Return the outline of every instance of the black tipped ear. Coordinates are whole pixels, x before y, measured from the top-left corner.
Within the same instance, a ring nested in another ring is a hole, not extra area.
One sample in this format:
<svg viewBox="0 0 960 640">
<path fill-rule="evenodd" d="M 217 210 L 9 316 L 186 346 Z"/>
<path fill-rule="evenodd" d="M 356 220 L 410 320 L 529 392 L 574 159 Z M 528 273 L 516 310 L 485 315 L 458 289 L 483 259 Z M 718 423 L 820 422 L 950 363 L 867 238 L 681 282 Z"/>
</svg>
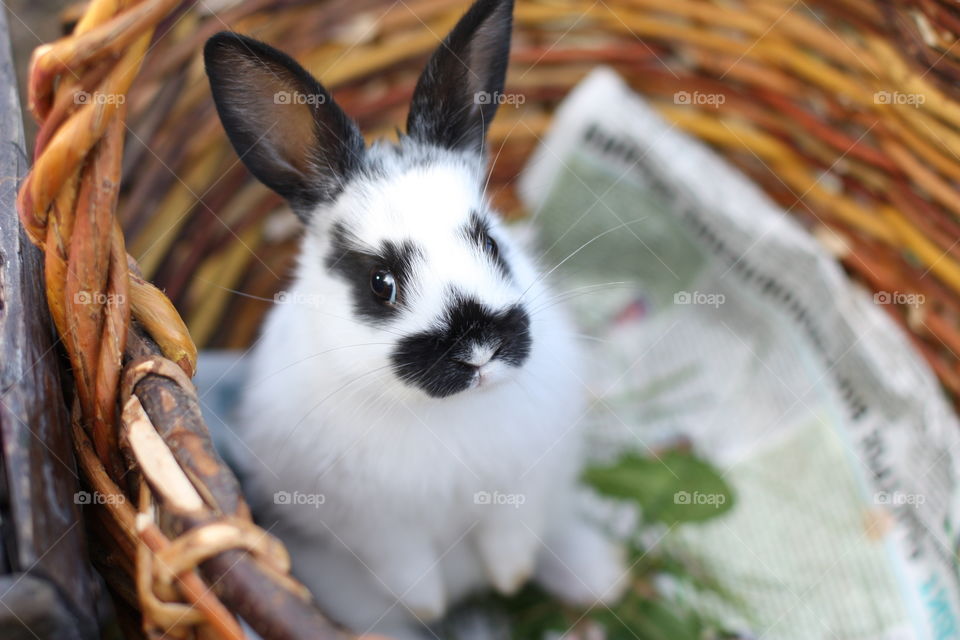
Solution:
<svg viewBox="0 0 960 640">
<path fill-rule="evenodd" d="M 242 161 L 259 180 L 288 200 L 296 213 L 304 220 L 315 204 L 331 200 L 339 194 L 343 185 L 360 167 L 365 149 L 364 141 L 355 123 L 346 116 L 323 86 L 289 56 L 263 43 L 235 33 L 222 32 L 208 39 L 204 49 L 204 58 L 215 104 L 226 133 Z"/>
<path fill-rule="evenodd" d="M 483 151 L 485 134 L 496 112 L 503 89 L 509 54 L 512 20 L 513 0 L 477 0 L 448 35 L 429 61 L 415 88 L 407 124 L 408 134 L 413 138 L 454 150 Z"/>
</svg>

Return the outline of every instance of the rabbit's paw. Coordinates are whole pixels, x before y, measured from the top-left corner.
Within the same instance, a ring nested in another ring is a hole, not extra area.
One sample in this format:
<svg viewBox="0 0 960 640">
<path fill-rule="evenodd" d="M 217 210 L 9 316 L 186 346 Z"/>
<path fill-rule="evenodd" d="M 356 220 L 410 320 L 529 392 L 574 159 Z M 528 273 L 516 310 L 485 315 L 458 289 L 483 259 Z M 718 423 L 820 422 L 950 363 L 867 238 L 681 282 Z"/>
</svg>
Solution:
<svg viewBox="0 0 960 640">
<path fill-rule="evenodd" d="M 406 593 L 400 596 L 399 600 L 409 611 L 415 617 L 422 623 L 428 623 L 438 620 L 444 615 L 446 608 L 446 601 L 442 586 L 438 581 L 423 580 Z"/>
<path fill-rule="evenodd" d="M 425 548 L 419 549 L 411 546 L 401 549 L 391 548 L 392 555 L 382 555 L 368 566 L 375 579 L 384 587 L 388 595 L 424 624 L 438 619 L 444 614 L 446 607 L 446 596 L 442 577 L 437 565 L 436 558 Z"/>
<path fill-rule="evenodd" d="M 487 575 L 495 589 L 502 594 L 510 595 L 516 592 L 534 573 L 539 540 L 535 533 L 520 520 L 488 522 L 478 533 L 477 542 Z"/>
<path fill-rule="evenodd" d="M 548 591 L 570 604 L 592 606 L 598 604 L 612 604 L 622 596 L 629 582 L 629 570 L 626 565 L 626 553 L 623 545 L 610 539 L 597 528 L 586 522 L 569 522 L 566 526 L 548 536 L 538 561 L 536 580 Z"/>
</svg>

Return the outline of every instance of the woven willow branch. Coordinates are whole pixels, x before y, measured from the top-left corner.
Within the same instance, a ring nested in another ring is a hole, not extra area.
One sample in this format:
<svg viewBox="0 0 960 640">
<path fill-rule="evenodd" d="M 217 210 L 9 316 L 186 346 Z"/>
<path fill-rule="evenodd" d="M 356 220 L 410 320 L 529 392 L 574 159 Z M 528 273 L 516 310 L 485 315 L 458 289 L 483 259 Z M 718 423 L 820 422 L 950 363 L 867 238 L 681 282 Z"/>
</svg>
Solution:
<svg viewBox="0 0 960 640">
<path fill-rule="evenodd" d="M 342 637 L 315 609 L 306 590 L 289 576 L 289 559 L 281 544 L 253 524 L 236 480 L 213 449 L 191 379 L 196 363 L 196 349 L 175 307 L 161 291 L 140 277 L 137 265 L 126 253 L 123 232 L 115 216 L 124 142 L 127 93 L 140 68 L 159 22 L 175 8 L 180 0 L 93 0 L 71 36 L 35 50 L 29 74 L 29 109 L 40 124 L 33 167 L 17 194 L 19 214 L 29 238 L 45 252 L 46 300 L 71 365 L 76 399 L 72 425 L 77 457 L 86 482 L 103 497 L 92 515 L 109 537 L 93 545 L 121 555 L 122 578 L 111 586 L 120 594 L 136 592 L 145 635 L 153 637 L 241 639 L 245 636 L 230 608 L 266 638 L 310 640 Z M 134 510 L 132 496 L 138 496 L 139 514 Z"/>
</svg>

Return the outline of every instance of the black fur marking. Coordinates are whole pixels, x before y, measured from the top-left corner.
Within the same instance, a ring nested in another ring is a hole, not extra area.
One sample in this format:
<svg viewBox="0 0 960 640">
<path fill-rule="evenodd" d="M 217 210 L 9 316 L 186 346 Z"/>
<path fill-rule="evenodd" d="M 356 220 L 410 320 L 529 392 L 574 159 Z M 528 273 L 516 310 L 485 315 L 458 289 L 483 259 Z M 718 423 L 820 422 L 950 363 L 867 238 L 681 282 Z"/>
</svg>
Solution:
<svg viewBox="0 0 960 640">
<path fill-rule="evenodd" d="M 390 357 L 397 376 L 406 383 L 419 388 L 432 397 L 440 398 L 452 395 L 469 388 L 476 374 L 475 367 L 460 361 L 468 357 L 475 345 L 492 347 L 496 350 L 493 357 L 515 367 L 521 366 L 529 356 L 532 342 L 529 329 L 530 322 L 528 314 L 518 304 L 498 313 L 477 301 L 454 292 L 443 318 L 436 328 L 411 335 L 401 340 Z"/>
<path fill-rule="evenodd" d="M 485 218 L 475 211 L 470 214 L 469 222 L 462 228 L 462 234 L 466 240 L 482 254 L 490 259 L 506 280 L 512 279 L 512 274 L 503 256 L 503 251 L 500 245 L 496 243 L 493 251 L 489 251 L 485 246 L 485 239 L 489 237 L 496 241 L 490 232 L 490 226 Z"/>
<path fill-rule="evenodd" d="M 407 121 L 408 134 L 421 141 L 448 149 L 482 152 L 486 132 L 495 115 L 503 89 L 509 54 L 512 20 L 513 0 L 477 0 L 460 20 L 431 57 L 415 88 Z"/>
<path fill-rule="evenodd" d="M 316 204 L 336 200 L 345 184 L 363 169 L 366 150 L 364 140 L 356 124 L 340 109 L 329 92 L 307 71 L 288 55 L 257 40 L 232 32 L 220 32 L 209 39 L 204 48 L 205 65 L 217 111 L 227 134 L 239 157 L 255 177 L 289 201 L 295 213 L 305 222 Z"/>
<path fill-rule="evenodd" d="M 411 275 L 415 261 L 421 258 L 422 254 L 415 244 L 408 240 L 400 243 L 385 241 L 374 251 L 358 249 L 359 244 L 343 223 L 336 223 L 331 230 L 331 250 L 326 259 L 326 268 L 350 285 L 354 312 L 357 317 L 375 325 L 382 324 L 390 319 L 404 306 L 408 290 L 413 284 Z M 393 274 L 397 288 L 396 304 L 387 304 L 372 291 L 370 284 L 371 274 L 378 269 L 385 269 Z"/>
</svg>

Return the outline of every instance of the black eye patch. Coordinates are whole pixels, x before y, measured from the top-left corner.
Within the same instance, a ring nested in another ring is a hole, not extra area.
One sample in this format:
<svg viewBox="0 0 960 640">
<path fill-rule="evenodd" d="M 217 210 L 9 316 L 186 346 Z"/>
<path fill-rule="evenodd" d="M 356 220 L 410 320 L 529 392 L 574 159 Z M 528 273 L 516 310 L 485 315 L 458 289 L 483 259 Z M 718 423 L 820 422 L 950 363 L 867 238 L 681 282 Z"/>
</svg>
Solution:
<svg viewBox="0 0 960 640">
<path fill-rule="evenodd" d="M 512 279 L 512 275 L 499 247 L 490 234 L 490 227 L 488 221 L 476 211 L 470 213 L 470 219 L 463 228 L 461 234 L 468 242 L 492 261 L 505 279 Z M 487 239 L 493 240 L 492 248 Z"/>
<path fill-rule="evenodd" d="M 415 261 L 422 257 L 422 251 L 410 240 L 400 242 L 384 241 L 374 250 L 357 249 L 362 245 L 342 223 L 336 223 L 331 230 L 331 248 L 326 260 L 326 267 L 333 274 L 337 275 L 350 286 L 354 312 L 356 316 L 372 324 L 382 324 L 395 315 L 405 304 L 406 293 L 413 284 L 412 272 Z M 396 304 L 388 305 L 371 290 L 370 282 L 372 273 L 379 270 L 386 270 L 391 273 L 397 288 Z"/>
</svg>

